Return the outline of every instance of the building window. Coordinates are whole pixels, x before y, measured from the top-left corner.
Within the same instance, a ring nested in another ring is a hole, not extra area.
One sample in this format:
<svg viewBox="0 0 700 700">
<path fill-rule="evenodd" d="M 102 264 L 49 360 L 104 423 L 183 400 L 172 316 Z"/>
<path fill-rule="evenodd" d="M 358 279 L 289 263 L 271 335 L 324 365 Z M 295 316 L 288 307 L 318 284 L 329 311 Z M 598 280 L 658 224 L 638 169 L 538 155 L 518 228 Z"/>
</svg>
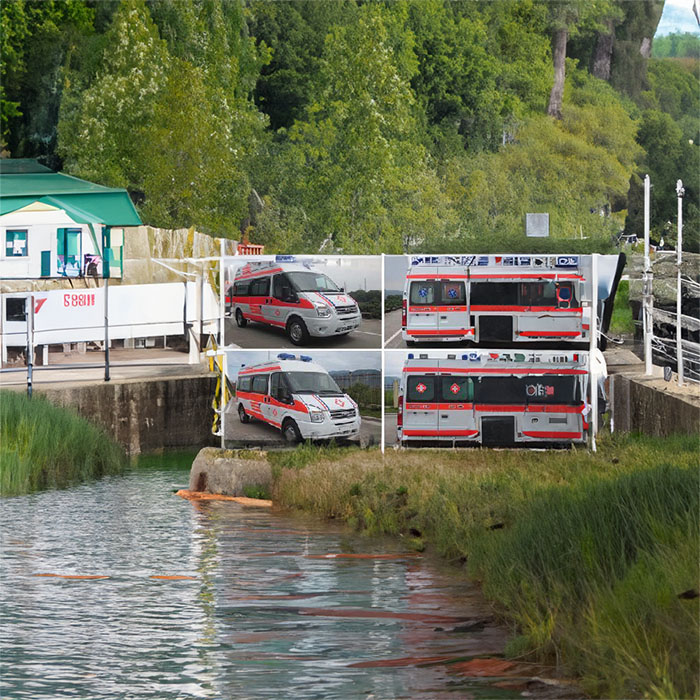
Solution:
<svg viewBox="0 0 700 700">
<path fill-rule="evenodd" d="M 6 257 L 24 257 L 28 255 L 27 250 L 27 230 L 6 230 Z"/>
<path fill-rule="evenodd" d="M 26 322 L 26 298 L 10 297 L 6 297 L 6 322 Z"/>
</svg>

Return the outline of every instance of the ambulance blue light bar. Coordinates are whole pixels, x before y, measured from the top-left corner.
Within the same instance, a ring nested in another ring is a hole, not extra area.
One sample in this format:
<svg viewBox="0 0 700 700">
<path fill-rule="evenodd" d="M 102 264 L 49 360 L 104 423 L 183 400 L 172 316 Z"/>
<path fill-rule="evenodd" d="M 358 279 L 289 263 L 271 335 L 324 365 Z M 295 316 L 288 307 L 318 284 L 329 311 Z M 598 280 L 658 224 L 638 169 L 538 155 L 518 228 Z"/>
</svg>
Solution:
<svg viewBox="0 0 700 700">
<path fill-rule="evenodd" d="M 301 361 L 306 362 L 311 362 L 312 360 L 313 359 L 309 356 L 304 355 L 300 355 L 299 358 Z"/>
<path fill-rule="evenodd" d="M 297 358 L 294 354 L 286 353 L 281 353 L 276 357 L 281 360 L 293 360 Z"/>
<path fill-rule="evenodd" d="M 295 263 L 297 260 L 295 255 L 276 255 L 275 260 L 278 263 Z"/>
<path fill-rule="evenodd" d="M 412 353 L 408 353 L 408 359 L 414 359 L 414 354 Z"/>
</svg>

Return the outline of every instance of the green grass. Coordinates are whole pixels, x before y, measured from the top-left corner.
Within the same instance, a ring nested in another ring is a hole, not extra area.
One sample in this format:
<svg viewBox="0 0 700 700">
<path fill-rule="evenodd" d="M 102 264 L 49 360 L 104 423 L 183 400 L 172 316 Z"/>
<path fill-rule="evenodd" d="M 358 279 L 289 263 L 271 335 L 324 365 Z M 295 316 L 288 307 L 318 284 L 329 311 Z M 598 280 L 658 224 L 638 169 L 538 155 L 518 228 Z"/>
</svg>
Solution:
<svg viewBox="0 0 700 700">
<path fill-rule="evenodd" d="M 102 430 L 68 410 L 55 406 L 37 394 L 30 400 L 23 394 L 0 390 L 0 496 L 13 496 L 49 488 L 62 488 L 88 479 L 122 471 L 128 464 L 123 450 Z"/>
<path fill-rule="evenodd" d="M 609 331 L 614 334 L 634 334 L 635 326 L 632 310 L 629 303 L 629 281 L 620 281 L 615 298 Z"/>
<path fill-rule="evenodd" d="M 341 518 L 363 531 L 401 535 L 417 549 L 429 546 L 457 564 L 466 564 L 468 575 L 482 582 L 484 592 L 514 631 L 508 653 L 562 664 L 566 670 L 580 678 L 587 693 L 604 697 L 698 697 L 698 599 L 680 599 L 677 594 L 698 587 L 698 440 L 682 437 L 659 439 L 617 436 L 601 440 L 597 455 L 582 449 L 542 452 L 477 450 L 463 451 L 409 450 L 381 454 L 357 453 L 334 459 L 307 459 L 305 468 L 281 469 L 273 487 L 273 499 L 283 505 L 308 510 L 324 517 Z"/>
</svg>

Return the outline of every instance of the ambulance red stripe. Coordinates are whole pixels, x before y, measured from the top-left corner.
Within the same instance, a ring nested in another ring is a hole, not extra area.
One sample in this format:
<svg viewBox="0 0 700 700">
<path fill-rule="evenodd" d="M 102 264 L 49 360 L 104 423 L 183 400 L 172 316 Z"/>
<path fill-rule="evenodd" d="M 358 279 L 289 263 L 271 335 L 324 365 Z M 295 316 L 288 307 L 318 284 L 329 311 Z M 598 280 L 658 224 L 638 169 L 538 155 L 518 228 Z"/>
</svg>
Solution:
<svg viewBox="0 0 700 700">
<path fill-rule="evenodd" d="M 238 276 L 234 277 L 234 282 L 238 281 L 271 274 L 276 273 L 283 272 L 283 269 L 279 267 L 275 268 L 270 268 Z"/>
<path fill-rule="evenodd" d="M 519 335 L 527 337 L 572 337 L 581 335 L 581 331 L 520 331 Z"/>
<path fill-rule="evenodd" d="M 276 365 L 272 365 L 265 367 L 244 369 L 239 372 L 239 375 L 245 374 L 249 374 L 263 372 L 269 372 L 277 370 L 281 370 L 281 366 L 278 364 Z M 261 396 L 263 394 L 257 394 Z"/>
<path fill-rule="evenodd" d="M 501 374 L 505 376 L 512 374 L 530 374 L 537 375 L 544 374 L 567 375 L 584 375 L 588 373 L 585 369 L 545 368 L 532 369 L 516 368 L 511 369 L 478 367 L 472 368 L 462 368 L 446 367 L 442 368 L 430 367 L 404 367 L 403 373 L 437 373 L 443 375 L 458 374 Z"/>
<path fill-rule="evenodd" d="M 442 335 L 444 336 L 455 335 L 459 336 L 473 334 L 474 331 L 471 327 L 466 329 L 431 329 L 423 330 L 425 329 L 416 330 L 407 328 L 406 333 L 410 335 L 418 335 L 429 336 Z"/>
<path fill-rule="evenodd" d="M 565 432 L 543 431 L 523 431 L 524 436 L 537 438 L 564 439 L 582 439 L 582 432 Z"/>
<path fill-rule="evenodd" d="M 404 429 L 403 432 L 403 436 L 430 437 L 446 436 L 449 437 L 470 437 L 478 434 L 478 430 L 456 430 L 452 429 L 436 430 Z"/>
</svg>

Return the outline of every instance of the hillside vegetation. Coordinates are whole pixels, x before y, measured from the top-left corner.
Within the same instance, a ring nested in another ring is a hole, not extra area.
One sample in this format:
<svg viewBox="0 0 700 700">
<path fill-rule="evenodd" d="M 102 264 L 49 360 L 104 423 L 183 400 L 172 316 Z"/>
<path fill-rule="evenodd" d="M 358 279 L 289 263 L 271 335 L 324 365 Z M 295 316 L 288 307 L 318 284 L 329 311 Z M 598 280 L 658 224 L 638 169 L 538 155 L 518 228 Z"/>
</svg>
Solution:
<svg viewBox="0 0 700 700">
<path fill-rule="evenodd" d="M 548 211 L 552 240 L 544 244 L 552 251 L 606 250 L 622 227 L 641 234 L 641 180 L 648 171 L 654 183 L 653 229 L 672 243 L 676 178 L 685 182 L 687 246 L 698 247 L 700 175 L 697 60 L 681 40 L 657 53 L 683 52 L 684 58 L 644 58 L 664 6 L 662 0 L 499 0 L 413 0 L 366 2 L 351 0 L 64 0 L 60 2 L 5 0 L 1 5 L 2 136 L 12 157 L 36 157 L 68 173 L 107 185 L 127 187 L 147 224 L 169 228 L 193 226 L 212 234 L 238 237 L 244 233 L 272 251 L 370 253 L 418 250 L 524 250 L 524 214 Z"/>
</svg>

